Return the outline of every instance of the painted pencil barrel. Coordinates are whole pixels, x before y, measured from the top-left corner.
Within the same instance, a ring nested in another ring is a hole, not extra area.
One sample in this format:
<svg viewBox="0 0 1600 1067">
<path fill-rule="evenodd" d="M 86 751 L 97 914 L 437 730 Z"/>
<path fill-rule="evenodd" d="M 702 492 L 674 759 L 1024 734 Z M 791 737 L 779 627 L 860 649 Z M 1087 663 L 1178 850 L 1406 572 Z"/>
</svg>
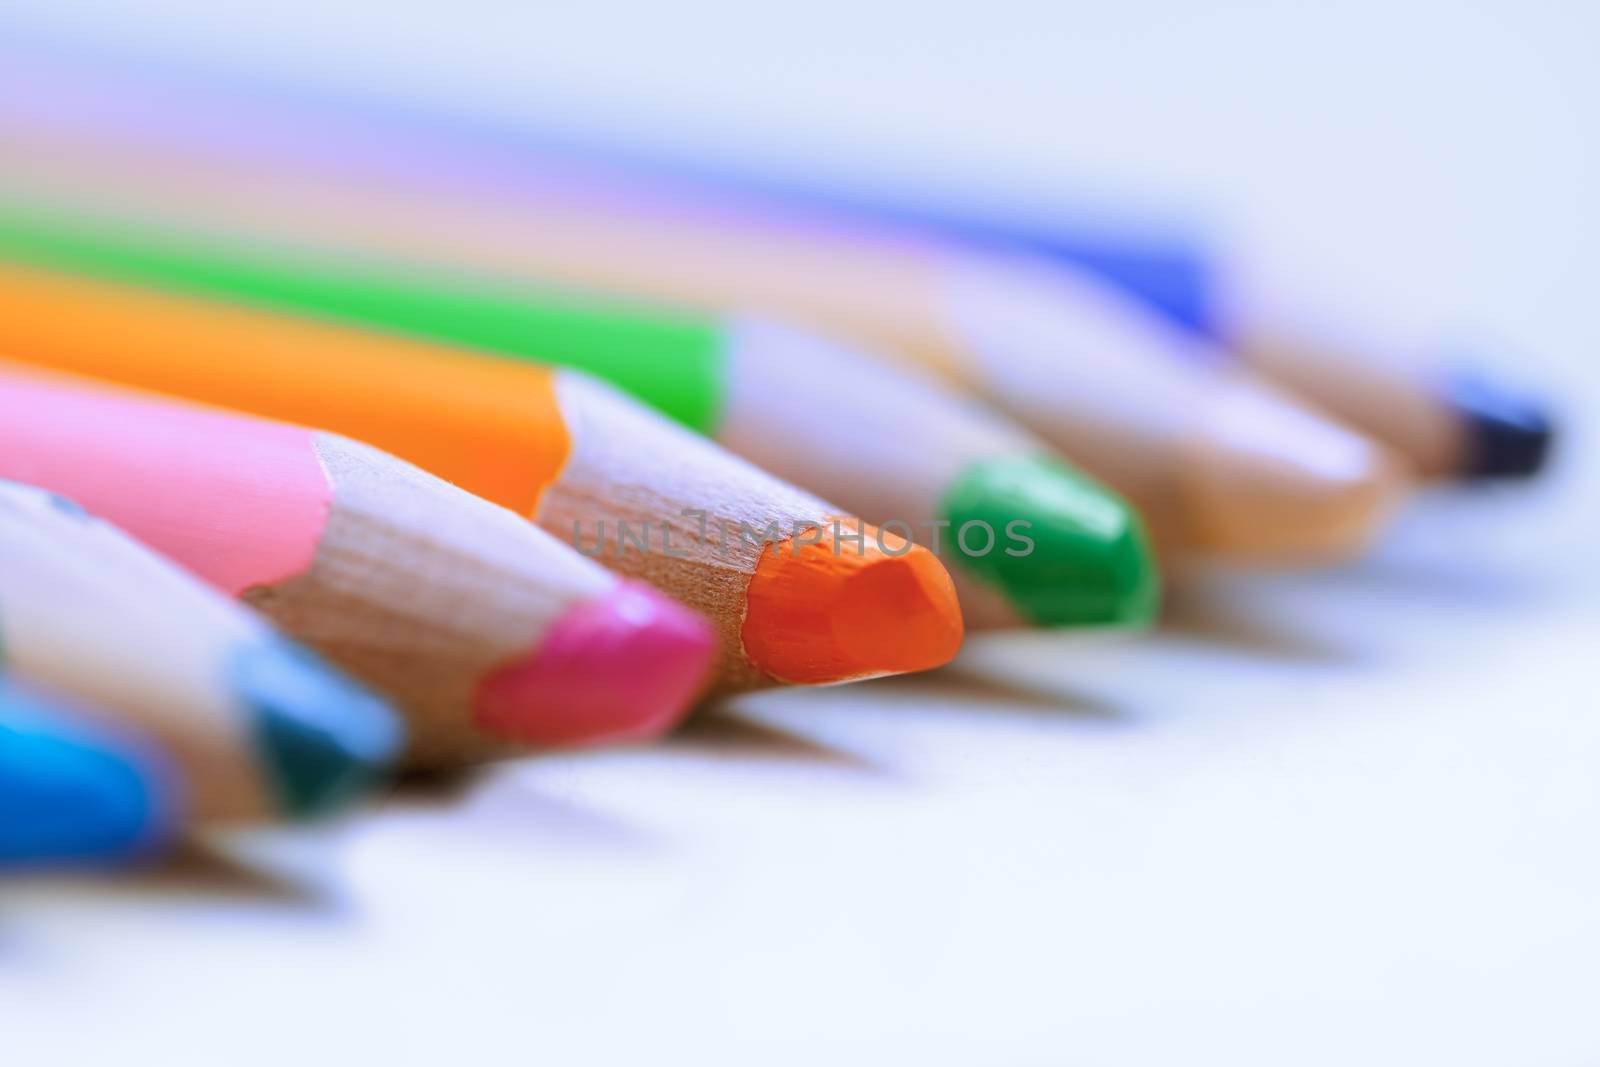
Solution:
<svg viewBox="0 0 1600 1067">
<path fill-rule="evenodd" d="M 409 762 L 437 766 L 479 757 L 512 742 L 551 745 L 652 736 L 676 723 L 696 696 L 712 650 L 705 624 L 658 593 L 626 584 L 518 517 L 374 449 L 333 435 L 0 365 L 0 473 L 68 494 L 229 595 L 243 598 L 290 634 L 397 700 L 411 726 Z"/>
<path fill-rule="evenodd" d="M 202 821 L 311 816 L 338 809 L 380 782 L 400 744 L 400 729 L 389 706 L 295 644 L 283 639 L 251 612 L 224 599 L 120 532 L 54 493 L 9 482 L 0 484 L 0 538 L 8 565 L 0 570 L 0 667 L 17 680 L 50 688 L 117 717 L 161 747 L 180 771 L 192 816 Z"/>
<path fill-rule="evenodd" d="M 883 585 L 872 600 L 876 614 L 830 628 L 831 640 L 850 645 L 829 669 L 786 662 L 771 645 L 745 639 L 785 620 L 750 607 L 749 591 L 761 574 L 783 572 L 822 602 L 844 589 L 832 568 L 799 566 L 820 550 L 799 551 L 841 511 L 767 475 L 582 375 L 510 360 L 463 356 L 458 350 L 182 296 L 13 266 L 0 269 L 0 329 L 15 356 L 40 364 L 350 433 L 509 509 L 534 518 L 555 536 L 575 542 L 583 531 L 624 522 L 675 536 L 674 553 L 689 539 L 700 550 L 685 557 L 602 538 L 594 555 L 612 569 L 644 580 L 708 616 L 721 641 L 716 687 L 723 690 L 777 682 L 829 682 L 936 666 L 953 655 L 963 629 L 947 573 L 925 549 L 915 545 L 897 559 L 869 545 L 859 551 L 872 575 L 912 571 L 914 582 Z M 869 623 L 896 611 L 934 638 L 914 657 L 879 651 L 879 633 Z M 863 582 L 846 583 L 859 601 Z M 706 525 L 683 517 L 698 511 Z"/>
<path fill-rule="evenodd" d="M 30 689 L 0 674 L 0 872 L 35 867 L 118 865 L 142 860 L 161 851 L 177 835 L 185 818 L 184 803 L 177 773 L 157 747 L 135 733 L 101 721 L 55 696 Z"/>
</svg>

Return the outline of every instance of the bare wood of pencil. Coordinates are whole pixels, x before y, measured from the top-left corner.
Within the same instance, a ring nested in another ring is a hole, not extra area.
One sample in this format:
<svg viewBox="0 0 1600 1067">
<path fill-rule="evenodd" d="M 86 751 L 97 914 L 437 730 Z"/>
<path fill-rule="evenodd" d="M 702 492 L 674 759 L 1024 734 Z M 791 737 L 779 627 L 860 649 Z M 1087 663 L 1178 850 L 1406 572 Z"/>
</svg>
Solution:
<svg viewBox="0 0 1600 1067">
<path fill-rule="evenodd" d="M 834 681 L 931 666 L 953 654 L 960 632 L 948 576 L 923 554 L 902 561 L 903 541 L 841 514 L 840 509 L 788 484 L 666 419 L 645 418 L 635 403 L 617 391 L 584 375 L 562 372 L 556 376 L 560 403 L 571 433 L 572 452 L 559 480 L 546 491 L 539 508 L 538 522 L 621 571 L 641 578 L 701 612 L 718 630 L 723 654 L 717 689 L 729 692 L 782 680 L 802 682 Z M 906 575 L 906 597 L 917 609 L 894 619 L 895 586 L 853 583 L 853 576 L 868 567 Z M 850 644 L 872 648 L 859 664 L 850 663 Z M 840 597 L 818 597 L 813 587 L 838 585 Z M 857 629 L 852 639 L 840 641 L 835 635 Z M 927 603 L 946 605 L 930 613 Z"/>
<path fill-rule="evenodd" d="M 357 674 L 404 698 L 414 727 L 408 763 L 423 766 L 454 765 L 504 753 L 512 742 L 542 746 L 651 737 L 676 723 L 695 697 L 705 669 L 698 622 L 675 610 L 669 626 L 687 631 L 682 660 L 659 677 L 652 664 L 629 660 L 630 641 L 652 636 L 610 628 L 615 659 L 602 665 L 609 678 L 584 676 L 582 655 L 558 663 L 550 651 L 575 613 L 629 610 L 646 615 L 643 632 L 660 625 L 668 606 L 625 589 L 614 574 L 590 563 L 521 518 L 366 445 L 335 434 L 317 433 L 315 447 L 334 489 L 327 524 L 310 569 L 282 583 L 252 587 L 243 597 L 283 627 Z M 617 673 L 634 670 L 660 686 L 630 704 L 611 694 Z M 529 676 L 557 674 L 550 686 Z"/>
</svg>

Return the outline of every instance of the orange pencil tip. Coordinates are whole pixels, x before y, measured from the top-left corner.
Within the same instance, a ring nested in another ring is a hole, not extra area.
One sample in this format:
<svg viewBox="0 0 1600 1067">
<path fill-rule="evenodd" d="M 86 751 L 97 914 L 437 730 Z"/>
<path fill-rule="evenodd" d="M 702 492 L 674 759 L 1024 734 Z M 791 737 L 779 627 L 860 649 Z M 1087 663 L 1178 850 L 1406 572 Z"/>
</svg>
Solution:
<svg viewBox="0 0 1600 1067">
<path fill-rule="evenodd" d="M 812 532 L 819 539 L 799 538 L 775 543 L 764 553 L 747 590 L 747 612 L 742 632 L 745 653 L 755 666 L 782 682 L 819 684 L 935 668 L 949 661 L 959 649 L 963 635 L 962 615 L 950 577 L 932 552 L 856 520 L 838 520 Z"/>
</svg>

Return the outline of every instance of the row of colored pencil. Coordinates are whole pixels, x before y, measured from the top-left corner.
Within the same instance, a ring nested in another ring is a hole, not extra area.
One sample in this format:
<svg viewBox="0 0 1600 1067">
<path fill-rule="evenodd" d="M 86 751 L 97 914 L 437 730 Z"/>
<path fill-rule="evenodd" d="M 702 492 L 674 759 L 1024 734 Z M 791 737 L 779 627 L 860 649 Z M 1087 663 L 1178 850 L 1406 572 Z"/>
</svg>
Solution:
<svg viewBox="0 0 1600 1067">
<path fill-rule="evenodd" d="M 1543 415 L 1483 384 L 1453 386 L 1281 313 L 1268 301 L 1213 298 L 1213 268 L 1189 246 L 1130 243 L 1002 218 L 846 195 L 819 177 L 776 182 L 362 102 L 26 51 L 0 64 L 0 536 L 0 861 L 100 860 L 146 854 L 192 824 L 329 812 L 405 767 L 455 767 L 517 749 L 658 736 L 704 697 L 771 685 L 827 684 L 938 667 L 956 654 L 966 627 L 1141 627 L 1158 615 L 1158 559 L 1176 576 L 1207 562 L 1314 565 L 1359 554 L 1419 481 L 1532 475 L 1551 434 Z"/>
</svg>

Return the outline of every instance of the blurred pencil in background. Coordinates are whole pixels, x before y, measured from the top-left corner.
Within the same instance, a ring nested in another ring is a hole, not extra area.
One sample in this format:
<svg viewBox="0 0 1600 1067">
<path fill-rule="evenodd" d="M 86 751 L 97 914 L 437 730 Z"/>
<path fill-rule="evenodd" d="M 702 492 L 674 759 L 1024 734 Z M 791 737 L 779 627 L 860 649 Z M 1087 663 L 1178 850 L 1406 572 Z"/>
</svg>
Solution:
<svg viewBox="0 0 1600 1067">
<path fill-rule="evenodd" d="M 71 174 L 119 173 L 115 199 L 241 232 L 269 233 L 547 284 L 552 281 L 723 311 L 749 309 L 791 318 L 979 393 L 1137 505 L 1168 553 L 1252 562 L 1313 563 L 1347 558 L 1370 544 L 1409 487 L 1406 467 L 1358 434 L 1235 370 L 1201 341 L 1141 310 L 1132 300 L 1078 272 L 1032 257 L 963 248 L 927 236 L 804 213 L 778 213 L 627 180 L 528 165 L 491 177 L 403 151 L 421 146 L 405 140 L 362 154 L 349 150 L 316 157 L 290 137 L 264 137 L 234 162 L 198 140 L 182 140 L 166 154 L 140 144 L 136 126 L 120 136 L 58 141 L 29 154 L 51 178 L 13 182 L 68 196 Z M 316 281 L 298 266 L 271 280 L 228 278 L 230 289 L 484 346 L 517 349 L 506 288 L 481 281 L 478 307 L 464 315 L 461 277 L 378 291 L 371 275 Z"/>
<path fill-rule="evenodd" d="M 57 45 L 10 54 L 8 126 L 19 162 L 46 162 L 58 148 L 49 138 L 66 133 L 75 139 L 226 157 L 274 170 L 257 188 L 299 181 L 305 192 L 334 178 L 363 186 L 494 201 L 520 212 L 561 185 L 603 190 L 601 200 L 643 199 L 674 214 L 725 211 L 784 217 L 801 225 L 875 230 L 1050 263 L 1102 279 L 1203 344 L 1173 344 L 1167 353 L 1176 358 L 1231 358 L 1298 391 L 1325 410 L 1398 451 L 1424 478 L 1527 478 L 1542 469 L 1554 438 L 1554 420 L 1529 392 L 1418 339 L 1390 334 L 1361 314 L 1340 316 L 1333 287 L 1303 288 L 1246 268 L 1206 233 L 1165 220 L 1131 222 L 1082 204 L 1025 203 L 1002 188 L 941 189 L 914 174 L 868 181 L 814 157 L 809 166 L 760 164 L 532 125 L 515 126 L 408 102 L 119 55 Z M 677 279 L 697 299 L 696 282 Z M 384 220 L 388 238 L 404 236 Z"/>
<path fill-rule="evenodd" d="M 725 690 L 775 683 L 826 683 L 934 667 L 954 656 L 964 628 L 949 576 L 930 552 L 843 516 L 839 509 L 769 476 L 586 376 L 178 294 L 11 266 L 0 281 L 0 340 L 9 354 L 22 360 L 340 432 L 393 453 L 469 491 L 536 520 L 554 535 L 701 611 L 713 624 L 720 652 L 713 688 Z M 103 266 L 136 265 L 139 257 L 109 254 L 116 244 L 96 245 L 109 255 L 86 260 Z M 63 241 L 58 252 L 89 247 Z"/>
<path fill-rule="evenodd" d="M 1507 382 L 1472 359 L 1438 349 L 1438 342 L 1389 325 L 1375 313 L 1352 315 L 1334 310 L 1324 293 L 1332 286 L 1304 290 L 1275 276 L 1270 282 L 1229 271 L 1219 262 L 1212 303 L 1215 334 L 1245 366 L 1291 388 L 1398 451 L 1427 479 L 1474 481 L 1530 478 L 1543 470 L 1556 442 L 1555 416 L 1528 389 Z"/>
<path fill-rule="evenodd" d="M 1543 470 L 1557 434 L 1547 403 L 1505 379 L 1504 371 L 1434 339 L 1396 327 L 1372 308 L 1349 308 L 1338 284 L 1302 266 L 1290 272 L 1249 267 L 1227 251 L 1227 242 L 1189 225 L 1121 222 L 1093 218 L 1092 209 L 1020 208 L 1000 190 L 930 192 L 910 177 L 890 191 L 820 169 L 808 172 L 730 167 L 710 159 L 652 160 L 572 146 L 565 153 L 552 144 L 545 153 L 692 187 L 702 194 L 739 198 L 930 234 L 964 245 L 1035 257 L 1094 274 L 1208 346 L 1174 346 L 1175 355 L 1227 355 L 1246 368 L 1291 389 L 1339 419 L 1399 452 L 1422 478 L 1465 481 L 1529 478 Z"/>
<path fill-rule="evenodd" d="M 176 767 L 186 819 L 200 822 L 312 816 L 337 810 L 381 783 L 402 742 L 402 729 L 388 705 L 273 630 L 254 613 L 225 599 L 117 530 L 54 493 L 9 482 L 0 485 L 0 637 L 0 667 L 10 679 L 58 692 L 87 708 L 96 708 L 150 739 Z"/>
<path fill-rule="evenodd" d="M 295 637 L 396 700 L 410 724 L 409 763 L 432 766 L 455 764 L 495 752 L 507 742 L 549 745 L 653 736 L 676 723 L 698 694 L 713 649 L 709 628 L 687 609 L 644 586 L 624 582 L 522 519 L 368 446 L 334 435 L 38 373 L 0 361 L 0 474 L 65 494 L 230 595 L 243 598 Z"/>
<path fill-rule="evenodd" d="M 102 716 L 99 721 L 57 697 L 27 688 L 0 674 L 0 871 L 45 866 L 99 866 L 129 863 L 154 855 L 171 842 L 184 816 L 174 771 L 155 746 Z"/>
</svg>

